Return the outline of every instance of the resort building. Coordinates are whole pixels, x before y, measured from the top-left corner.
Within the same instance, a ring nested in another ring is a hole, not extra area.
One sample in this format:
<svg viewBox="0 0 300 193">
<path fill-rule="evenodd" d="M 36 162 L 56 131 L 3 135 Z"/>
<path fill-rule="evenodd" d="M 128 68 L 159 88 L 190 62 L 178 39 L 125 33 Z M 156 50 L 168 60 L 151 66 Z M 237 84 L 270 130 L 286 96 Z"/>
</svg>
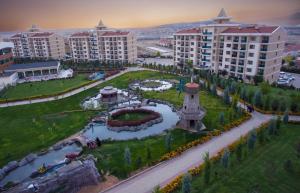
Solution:
<svg viewBox="0 0 300 193">
<path fill-rule="evenodd" d="M 74 61 L 101 61 L 109 63 L 134 63 L 137 58 L 137 52 L 136 39 L 135 35 L 130 32 L 121 31 L 109 29 L 100 21 L 94 30 L 83 32 L 75 33 L 70 36 L 70 44 L 72 55 Z"/>
<path fill-rule="evenodd" d="M 10 42 L 0 42 L 0 75 L 2 71 L 3 72 L 5 68 L 6 68 L 13 63 L 13 53 L 12 55 L 13 44 Z"/>
<path fill-rule="evenodd" d="M 229 75 L 235 77 L 248 81 L 252 80 L 255 75 L 263 76 L 263 79 L 271 83 L 278 79 L 279 73 L 286 35 L 284 29 L 279 26 L 272 26 L 252 25 L 240 24 L 235 22 L 231 22 L 231 17 L 227 16 L 226 12 L 222 9 L 217 17 L 196 28 L 192 29 L 182 30 L 174 34 L 174 61 L 176 65 L 182 66 L 190 64 L 193 64 L 195 68 L 206 69 L 216 73 L 225 72 Z"/>
<path fill-rule="evenodd" d="M 55 76 L 58 74 L 60 65 L 60 62 L 56 61 L 48 61 L 46 62 L 27 63 L 21 64 L 13 64 L 4 71 L 8 73 L 15 72 L 18 74 L 18 78 L 21 79 L 35 77 L 51 76 Z"/>
<path fill-rule="evenodd" d="M 65 48 L 64 41 L 63 37 L 55 33 L 51 32 L 43 32 L 38 28 L 34 25 L 26 32 L 24 32 L 13 35 L 10 39 L 14 43 L 13 56 L 16 58 L 25 58 L 50 59 L 63 59 L 65 55 Z"/>
</svg>

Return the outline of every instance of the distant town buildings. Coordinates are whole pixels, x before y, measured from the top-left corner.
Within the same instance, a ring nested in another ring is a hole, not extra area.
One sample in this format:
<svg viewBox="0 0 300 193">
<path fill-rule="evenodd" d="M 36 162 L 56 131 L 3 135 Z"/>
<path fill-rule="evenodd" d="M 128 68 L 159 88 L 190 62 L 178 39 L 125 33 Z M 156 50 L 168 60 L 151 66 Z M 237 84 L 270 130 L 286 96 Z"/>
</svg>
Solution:
<svg viewBox="0 0 300 193">
<path fill-rule="evenodd" d="M 208 69 L 216 73 L 225 72 L 231 76 L 250 81 L 252 80 L 254 76 L 262 76 L 264 80 L 272 83 L 278 79 L 281 65 L 286 34 L 284 30 L 279 26 L 271 26 L 249 25 L 242 24 L 231 22 L 231 17 L 227 16 L 226 12 L 222 9 L 216 18 L 213 18 L 210 23 L 193 29 L 182 30 L 174 34 L 174 63 L 181 66 L 192 64 L 198 68 Z"/>
<path fill-rule="evenodd" d="M 65 55 L 65 49 L 63 37 L 55 33 L 51 32 L 42 32 L 37 26 L 33 25 L 28 31 L 19 33 L 12 36 L 10 39 L 14 44 L 13 55 L 16 58 L 29 58 L 34 59 L 32 58 L 41 59 L 63 59 Z"/>
<path fill-rule="evenodd" d="M 134 63 L 137 58 L 137 52 L 136 39 L 135 35 L 130 32 L 115 30 L 108 29 L 101 20 L 94 30 L 83 32 L 75 33 L 70 36 L 70 46 L 72 54 L 73 61 L 95 61 L 97 60 L 109 63 Z"/>
<path fill-rule="evenodd" d="M 11 65 L 13 62 L 13 55 L 12 51 L 13 47 L 13 44 L 9 42 L 0 42 L 0 73 L 4 71 L 4 69 Z"/>
</svg>

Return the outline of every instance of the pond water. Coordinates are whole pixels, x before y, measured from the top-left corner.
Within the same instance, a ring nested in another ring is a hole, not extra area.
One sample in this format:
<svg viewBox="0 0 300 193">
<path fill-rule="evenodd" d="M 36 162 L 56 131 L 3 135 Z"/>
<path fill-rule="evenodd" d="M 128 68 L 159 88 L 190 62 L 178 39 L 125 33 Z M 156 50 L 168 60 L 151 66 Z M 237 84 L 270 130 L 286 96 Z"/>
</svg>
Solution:
<svg viewBox="0 0 300 193">
<path fill-rule="evenodd" d="M 16 182 L 20 182 L 30 177 L 31 174 L 39 168 L 45 163 L 45 165 L 54 165 L 59 163 L 63 161 L 65 157 L 66 154 L 75 152 L 79 152 L 83 149 L 77 145 L 74 143 L 75 144 L 64 146 L 62 149 L 58 150 L 49 151 L 49 152 L 43 155 L 39 156 L 32 162 L 23 166 L 17 168 L 9 173 L 4 179 L 0 181 L 0 186 L 4 186 L 7 182 L 11 181 Z"/>
<path fill-rule="evenodd" d="M 136 138 L 141 138 L 162 133 L 164 130 L 169 129 L 176 125 L 176 124 L 179 119 L 179 117 L 176 112 L 173 112 L 171 107 L 165 104 L 156 104 L 156 106 L 143 106 L 143 108 L 152 110 L 158 112 L 162 114 L 163 120 L 161 123 L 155 124 L 151 126 L 144 130 L 141 130 L 133 132 L 128 131 L 116 132 L 108 129 L 105 124 L 97 124 L 93 126 L 95 127 L 89 128 L 85 133 L 84 131 L 83 135 L 91 139 L 96 139 L 94 138 L 98 137 L 103 140 L 107 139 L 118 140 L 126 140 Z"/>
<path fill-rule="evenodd" d="M 146 106 L 141 107 L 147 109 L 149 109 L 161 113 L 163 118 L 162 122 L 151 126 L 144 130 L 141 130 L 134 132 L 127 131 L 117 132 L 110 130 L 104 125 L 96 124 L 84 132 L 83 135 L 90 139 L 94 139 L 98 137 L 103 140 L 105 139 L 122 140 L 126 140 L 136 138 L 143 138 L 149 136 L 156 135 L 161 133 L 165 130 L 169 129 L 176 125 L 176 124 L 179 119 L 179 117 L 176 112 L 173 112 L 171 107 L 165 104 L 156 103 L 152 103 L 152 105 Z M 64 160 L 66 154 L 71 153 L 75 153 L 79 152 L 83 149 L 74 143 L 72 145 L 68 145 L 63 147 L 62 149 L 50 151 L 43 155 L 39 156 L 32 162 L 23 166 L 17 168 L 9 173 L 5 178 L 0 181 L 0 186 L 4 186 L 8 182 L 21 182 L 27 179 L 29 179 L 30 175 L 44 164 L 49 165 L 54 165 L 60 163 Z M 141 102 L 137 100 L 135 100 L 128 102 L 120 103 L 115 107 L 120 108 L 127 106 L 140 104 Z"/>
</svg>

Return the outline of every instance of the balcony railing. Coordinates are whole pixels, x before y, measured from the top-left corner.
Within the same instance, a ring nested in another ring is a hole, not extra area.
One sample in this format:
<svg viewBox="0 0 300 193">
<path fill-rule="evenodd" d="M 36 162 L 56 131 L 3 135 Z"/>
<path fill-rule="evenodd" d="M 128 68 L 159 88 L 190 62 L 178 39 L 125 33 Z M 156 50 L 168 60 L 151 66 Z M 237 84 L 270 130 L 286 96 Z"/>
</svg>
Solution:
<svg viewBox="0 0 300 193">
<path fill-rule="evenodd" d="M 202 46 L 202 48 L 206 49 L 210 49 L 212 47 L 210 46 Z"/>
<path fill-rule="evenodd" d="M 212 35 L 212 32 L 208 32 L 204 31 L 203 34 L 204 35 Z"/>
</svg>

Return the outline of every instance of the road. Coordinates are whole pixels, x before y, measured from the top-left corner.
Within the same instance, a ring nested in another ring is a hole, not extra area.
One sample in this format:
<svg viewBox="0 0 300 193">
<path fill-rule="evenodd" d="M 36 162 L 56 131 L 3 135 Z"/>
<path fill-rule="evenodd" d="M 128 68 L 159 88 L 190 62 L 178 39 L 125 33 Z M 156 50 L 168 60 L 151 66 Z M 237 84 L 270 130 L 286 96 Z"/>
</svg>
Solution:
<svg viewBox="0 0 300 193">
<path fill-rule="evenodd" d="M 109 77 L 104 80 L 100 80 L 89 85 L 85 86 L 79 88 L 74 90 L 67 93 L 52 97 L 43 98 L 30 100 L 26 100 L 13 102 L 4 103 L 0 104 L 0 108 L 3 107 L 15 106 L 22 105 L 37 103 L 46 102 L 57 100 L 69 97 L 73 95 L 77 94 L 86 90 L 94 87 L 100 84 L 110 80 L 124 74 L 128 72 L 134 71 L 145 70 L 145 69 L 137 67 L 131 67 L 115 75 Z"/>
<path fill-rule="evenodd" d="M 270 120 L 274 115 L 266 115 L 256 112 L 252 112 L 252 118 L 239 126 L 229 131 L 222 134 L 203 144 L 197 146 L 186 151 L 179 156 L 173 159 L 163 162 L 119 183 L 109 189 L 102 192 L 103 193 L 147 193 L 151 192 L 156 185 L 164 186 L 177 176 L 181 174 L 185 173 L 190 169 L 203 163 L 203 158 L 204 153 L 209 152 L 210 156 L 214 156 L 221 150 L 236 141 L 242 136 L 246 134 L 263 123 Z M 300 116 L 290 116 L 290 119 L 300 121 Z"/>
</svg>

